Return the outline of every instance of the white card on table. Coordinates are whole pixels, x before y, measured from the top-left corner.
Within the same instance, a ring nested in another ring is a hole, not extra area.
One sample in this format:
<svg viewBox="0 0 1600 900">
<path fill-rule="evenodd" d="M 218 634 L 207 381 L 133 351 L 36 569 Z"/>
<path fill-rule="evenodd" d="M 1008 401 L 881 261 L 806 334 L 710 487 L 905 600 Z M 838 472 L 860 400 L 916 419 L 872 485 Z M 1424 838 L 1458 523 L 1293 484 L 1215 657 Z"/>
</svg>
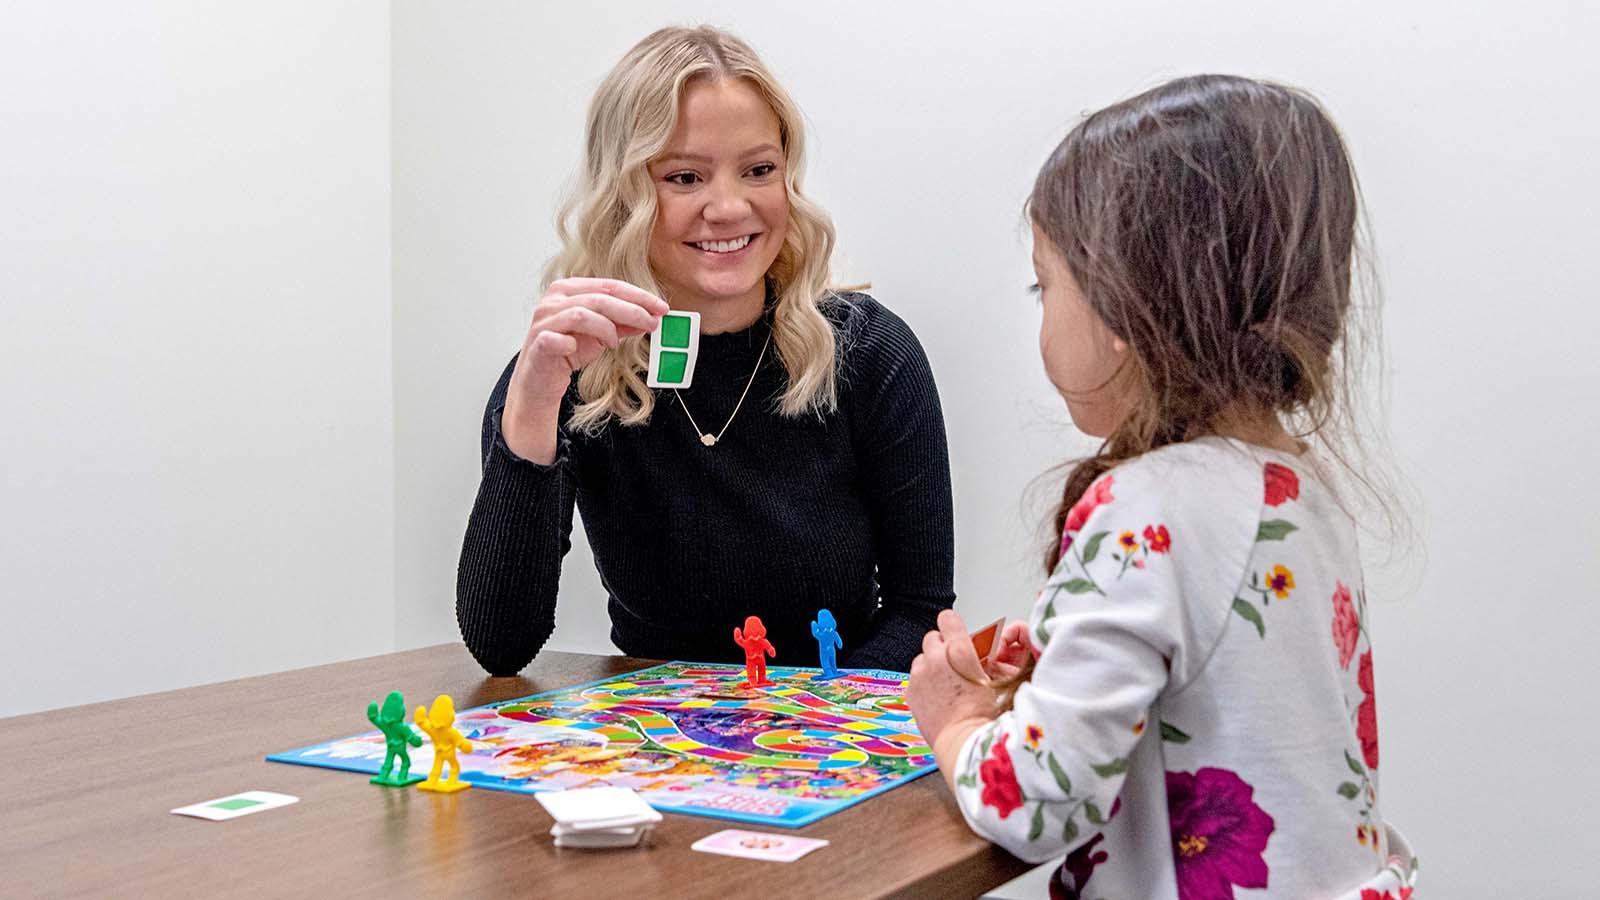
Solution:
<svg viewBox="0 0 1600 900">
<path fill-rule="evenodd" d="M 647 381 L 649 387 L 687 388 L 691 386 L 698 353 L 700 334 L 700 313 L 691 311 L 669 311 L 659 321 L 651 337 Z"/>
<path fill-rule="evenodd" d="M 569 830 L 583 830 L 622 827 L 656 823 L 662 820 L 662 814 L 652 808 L 631 789 L 607 786 L 601 787 L 538 792 L 535 797 L 556 822 Z"/>
<path fill-rule="evenodd" d="M 736 829 L 728 829 L 703 838 L 691 845 L 692 850 L 752 859 L 780 862 L 792 862 L 813 851 L 828 844 L 826 840 Z"/>
<path fill-rule="evenodd" d="M 247 791 L 213 800 L 174 809 L 170 813 L 218 821 L 227 820 L 269 809 L 277 808 L 298 802 L 298 798 L 290 795 L 265 791 Z"/>
<path fill-rule="evenodd" d="M 602 849 L 637 846 L 644 836 L 654 829 L 652 825 L 612 828 L 586 829 L 572 829 L 558 823 L 553 825 L 550 832 L 554 839 L 554 845 L 560 847 L 586 849 Z"/>
</svg>

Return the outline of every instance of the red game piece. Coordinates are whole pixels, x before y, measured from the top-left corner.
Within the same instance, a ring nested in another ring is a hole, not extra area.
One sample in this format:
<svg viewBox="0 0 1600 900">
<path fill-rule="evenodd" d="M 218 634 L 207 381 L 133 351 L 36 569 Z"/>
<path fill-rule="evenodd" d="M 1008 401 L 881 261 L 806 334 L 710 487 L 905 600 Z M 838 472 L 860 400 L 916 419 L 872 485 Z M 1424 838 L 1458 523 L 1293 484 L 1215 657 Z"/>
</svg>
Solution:
<svg viewBox="0 0 1600 900">
<path fill-rule="evenodd" d="M 766 638 L 766 628 L 758 616 L 748 616 L 742 630 L 736 626 L 734 630 L 734 639 L 745 651 L 746 660 L 747 682 L 741 687 L 755 687 L 772 685 L 766 678 L 764 655 L 775 656 L 775 649 Z"/>
</svg>

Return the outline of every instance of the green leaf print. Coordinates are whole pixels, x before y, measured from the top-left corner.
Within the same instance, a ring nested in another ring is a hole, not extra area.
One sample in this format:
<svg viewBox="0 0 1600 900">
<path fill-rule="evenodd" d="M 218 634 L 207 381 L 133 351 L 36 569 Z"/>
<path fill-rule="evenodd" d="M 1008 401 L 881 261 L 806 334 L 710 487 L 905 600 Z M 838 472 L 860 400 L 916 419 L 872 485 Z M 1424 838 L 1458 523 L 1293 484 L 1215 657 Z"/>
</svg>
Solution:
<svg viewBox="0 0 1600 900">
<path fill-rule="evenodd" d="M 980 757 L 987 757 L 994 737 L 994 730 L 991 728 L 980 743 L 979 754 Z"/>
<path fill-rule="evenodd" d="M 1103 778 L 1107 778 L 1126 773 L 1128 760 L 1124 757 L 1113 760 L 1107 764 L 1095 765 L 1091 767 L 1096 774 Z"/>
<path fill-rule="evenodd" d="M 1345 782 L 1340 784 L 1337 790 L 1338 794 L 1348 799 L 1353 799 L 1360 793 L 1360 787 L 1352 782 Z"/>
<path fill-rule="evenodd" d="M 1160 732 L 1162 740 L 1179 744 L 1187 743 L 1191 738 L 1191 736 L 1174 726 L 1164 721 L 1160 721 Z"/>
<path fill-rule="evenodd" d="M 1029 833 L 1027 838 L 1029 842 L 1036 841 L 1042 834 L 1044 825 L 1043 812 L 1043 804 L 1041 801 L 1036 807 L 1032 820 Z"/>
<path fill-rule="evenodd" d="M 1085 566 L 1096 558 L 1103 541 L 1110 533 L 1109 531 L 1102 531 L 1090 537 L 1085 544 L 1081 561 Z"/>
<path fill-rule="evenodd" d="M 1264 623 L 1258 610 L 1247 601 L 1241 598 L 1235 598 L 1232 609 L 1240 616 L 1255 626 L 1261 638 L 1264 639 Z"/>
<path fill-rule="evenodd" d="M 1257 537 L 1257 541 L 1281 541 L 1289 534 L 1297 530 L 1297 526 L 1285 520 L 1267 520 L 1260 523 Z"/>
<path fill-rule="evenodd" d="M 1052 591 L 1050 599 L 1047 603 L 1035 632 L 1038 638 L 1038 643 L 1041 648 L 1048 643 L 1049 635 L 1045 628 L 1045 623 L 1055 616 L 1054 600 L 1059 594 L 1062 588 L 1058 587 Z"/>
<path fill-rule="evenodd" d="M 1085 803 L 1086 816 L 1091 823 L 1098 825 L 1102 825 L 1107 824 L 1098 807 L 1091 801 Z"/>
<path fill-rule="evenodd" d="M 1072 594 L 1081 594 L 1098 591 L 1098 589 L 1094 582 L 1083 578 L 1075 578 L 1065 583 L 1063 587 L 1068 592 Z"/>
<path fill-rule="evenodd" d="M 1078 837 L 1078 828 L 1072 819 L 1068 818 L 1065 822 L 1062 834 L 1062 840 L 1066 843 L 1071 843 Z"/>
<path fill-rule="evenodd" d="M 1352 772 L 1358 775 L 1365 776 L 1367 771 L 1360 761 L 1356 760 L 1346 749 L 1344 752 L 1347 763 Z"/>
<path fill-rule="evenodd" d="M 1048 767 L 1058 786 L 1064 794 L 1070 797 L 1072 790 L 1070 779 L 1058 763 L 1052 752 L 1048 754 L 1047 761 Z"/>
</svg>

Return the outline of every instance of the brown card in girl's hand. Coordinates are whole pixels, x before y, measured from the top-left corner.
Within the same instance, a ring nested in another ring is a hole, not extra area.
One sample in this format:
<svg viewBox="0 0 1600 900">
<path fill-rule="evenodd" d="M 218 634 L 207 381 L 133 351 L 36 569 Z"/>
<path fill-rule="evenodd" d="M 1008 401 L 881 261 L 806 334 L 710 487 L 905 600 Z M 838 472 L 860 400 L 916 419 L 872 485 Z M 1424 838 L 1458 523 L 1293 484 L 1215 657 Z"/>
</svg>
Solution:
<svg viewBox="0 0 1600 900">
<path fill-rule="evenodd" d="M 971 638 L 974 647 L 977 652 L 980 662 L 987 662 L 997 640 L 1001 627 L 1006 619 L 1002 617 L 979 631 L 972 634 Z"/>
</svg>

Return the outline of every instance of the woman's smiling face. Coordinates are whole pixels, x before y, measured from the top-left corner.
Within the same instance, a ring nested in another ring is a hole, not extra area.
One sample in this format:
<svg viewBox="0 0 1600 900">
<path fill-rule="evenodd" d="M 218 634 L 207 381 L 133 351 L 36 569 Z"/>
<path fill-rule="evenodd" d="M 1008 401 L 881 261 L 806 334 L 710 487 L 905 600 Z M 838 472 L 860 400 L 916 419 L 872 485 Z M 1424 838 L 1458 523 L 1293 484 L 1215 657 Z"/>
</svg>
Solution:
<svg viewBox="0 0 1600 900">
<path fill-rule="evenodd" d="M 765 298 L 764 279 L 787 236 L 789 207 L 779 119 L 759 91 L 744 79 L 695 79 L 685 87 L 678 120 L 664 150 L 647 166 L 656 190 L 657 212 L 649 247 L 649 262 L 666 299 L 674 308 L 700 311 L 707 333 L 741 327 L 759 316 Z"/>
</svg>

